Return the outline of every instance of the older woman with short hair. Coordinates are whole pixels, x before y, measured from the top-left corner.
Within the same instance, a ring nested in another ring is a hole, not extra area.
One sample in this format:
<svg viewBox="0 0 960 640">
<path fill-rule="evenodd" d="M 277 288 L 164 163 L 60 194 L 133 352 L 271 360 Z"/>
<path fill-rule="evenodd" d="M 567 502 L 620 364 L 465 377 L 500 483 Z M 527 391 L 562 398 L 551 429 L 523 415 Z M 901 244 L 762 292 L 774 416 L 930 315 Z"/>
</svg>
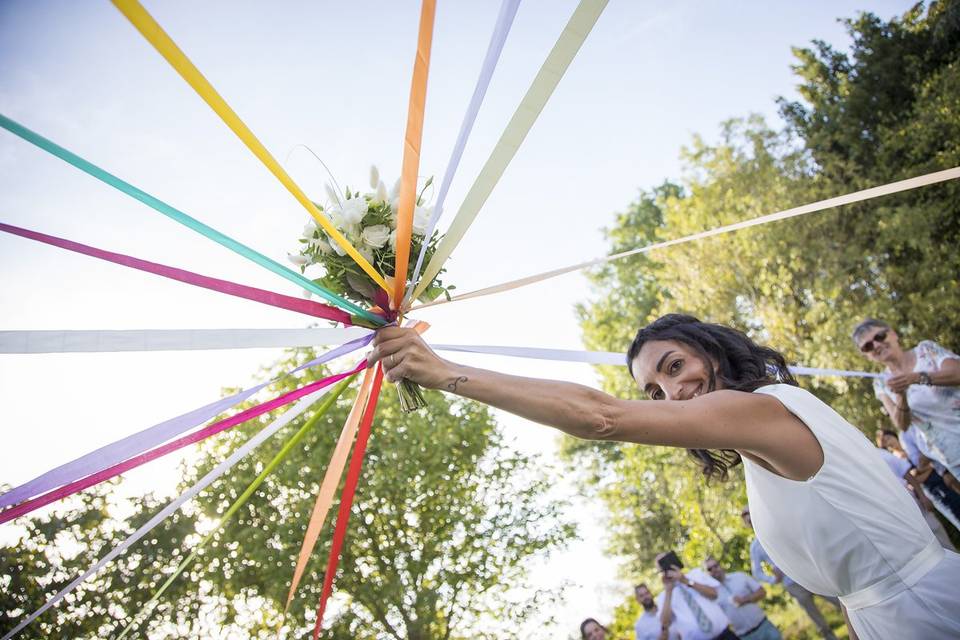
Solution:
<svg viewBox="0 0 960 640">
<path fill-rule="evenodd" d="M 854 328 L 852 337 L 859 350 L 869 359 L 886 367 L 881 377 L 874 379 L 874 392 L 897 428 L 904 431 L 915 428 L 922 433 L 932 455 L 956 478 L 960 478 L 960 356 L 932 341 L 924 340 L 911 349 L 904 349 L 896 332 L 888 323 L 868 317 Z"/>
</svg>

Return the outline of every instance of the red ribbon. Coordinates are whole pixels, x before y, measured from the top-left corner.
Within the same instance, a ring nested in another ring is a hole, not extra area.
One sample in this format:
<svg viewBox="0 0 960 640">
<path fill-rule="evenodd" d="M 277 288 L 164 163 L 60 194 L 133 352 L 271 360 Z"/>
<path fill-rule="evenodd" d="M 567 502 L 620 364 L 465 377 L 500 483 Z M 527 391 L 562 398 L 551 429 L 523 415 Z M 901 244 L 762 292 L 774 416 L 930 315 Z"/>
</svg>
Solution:
<svg viewBox="0 0 960 640">
<path fill-rule="evenodd" d="M 337 519 L 317 612 L 317 617 L 313 633 L 313 640 L 318 640 L 326 603 L 331 593 L 343 543 L 345 538 L 355 492 L 359 479 L 383 378 L 382 368 L 378 364 L 368 404 L 358 433 L 356 445 L 350 462 L 350 466 L 340 502 Z"/>
<path fill-rule="evenodd" d="M 199 441 L 275 409 L 293 402 L 302 397 L 361 371 L 367 365 L 363 361 L 354 370 L 327 377 L 248 409 L 192 433 L 103 470 L 53 490 L 3 511 L 0 515 L 1 524 L 123 473 L 188 445 Z"/>
<path fill-rule="evenodd" d="M 0 223 L 0 230 L 12 234 L 139 270 L 207 289 L 316 317 L 332 320 L 347 325 L 352 325 L 350 314 L 337 308 L 313 301 L 294 297 L 215 278 L 101 249 L 11 225 Z"/>
</svg>

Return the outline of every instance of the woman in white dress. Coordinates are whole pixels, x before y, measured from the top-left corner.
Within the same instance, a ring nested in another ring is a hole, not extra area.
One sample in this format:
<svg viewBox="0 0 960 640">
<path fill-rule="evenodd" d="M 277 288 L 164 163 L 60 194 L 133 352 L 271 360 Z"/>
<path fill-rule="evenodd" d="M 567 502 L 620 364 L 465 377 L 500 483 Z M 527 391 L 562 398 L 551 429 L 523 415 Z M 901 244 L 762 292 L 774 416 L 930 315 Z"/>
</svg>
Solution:
<svg viewBox="0 0 960 640">
<path fill-rule="evenodd" d="M 960 638 L 960 591 L 956 587 L 960 556 L 940 547 L 915 504 L 899 485 L 867 438 L 813 395 L 797 387 L 780 353 L 754 343 L 740 331 L 671 313 L 639 331 L 628 352 L 627 362 L 638 387 L 656 402 L 621 400 L 582 385 L 513 376 L 457 364 L 439 358 L 412 329 L 388 328 L 379 330 L 369 362 L 380 362 L 389 380 L 409 379 L 429 388 L 441 389 L 497 407 L 578 437 L 688 448 L 708 477 L 726 478 L 729 469 L 744 460 L 751 513 L 758 538 L 776 564 L 800 584 L 814 593 L 838 596 L 860 640 Z"/>
</svg>

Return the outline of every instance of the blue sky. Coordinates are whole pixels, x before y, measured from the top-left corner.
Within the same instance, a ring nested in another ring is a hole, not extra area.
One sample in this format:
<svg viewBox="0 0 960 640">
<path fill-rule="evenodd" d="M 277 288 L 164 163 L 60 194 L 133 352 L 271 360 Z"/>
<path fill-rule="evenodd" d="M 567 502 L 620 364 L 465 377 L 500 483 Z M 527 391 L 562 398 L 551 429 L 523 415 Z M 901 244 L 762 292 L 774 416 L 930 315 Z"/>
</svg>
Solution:
<svg viewBox="0 0 960 640">
<path fill-rule="evenodd" d="M 906 10 L 911 2 L 656 2 L 612 1 L 449 265 L 448 280 L 464 291 L 606 254 L 600 230 L 643 189 L 680 176 L 679 151 L 695 133 L 712 140 L 724 119 L 758 112 L 776 125 L 776 96 L 795 98 L 791 48 L 819 38 L 845 48 L 849 42 L 837 18 L 868 9 L 887 19 Z M 307 214 L 109 3 L 7 0 L 0 4 L 0 108 L 2 112 L 188 213 L 280 260 L 294 246 Z M 146 6 L 306 191 L 320 194 L 325 177 L 316 162 L 295 146 L 306 143 L 327 162 L 342 184 L 362 185 L 373 162 L 390 183 L 399 172 L 418 16 L 417 2 L 170 2 L 146 2 Z M 2 480 L 17 483 L 92 448 L 215 399 L 223 386 L 246 385 L 277 350 L 184 353 L 0 356 L 0 399 L 6 409 L 8 444 Z M 219 296 L 12 237 L 0 236 L 0 329 L 78 329 L 304 327 L 304 320 L 289 313 Z M 183 268 L 298 296 L 293 287 L 5 132 L 0 133 L 0 220 Z M 436 342 L 581 348 L 572 306 L 590 295 L 584 279 L 573 274 L 529 289 L 423 312 Z M 442 176 L 498 11 L 499 2 L 439 2 L 428 91 L 421 174 Z M 447 202 L 449 220 L 576 4 L 570 0 L 526 0 L 522 5 Z M 577 584 L 557 627 L 542 628 L 543 637 L 566 636 L 584 616 L 605 617 L 624 594 L 614 561 L 603 556 L 598 510 L 580 505 L 571 515 L 582 518 L 583 541 L 534 571 L 533 584 L 569 579 Z M 589 368 L 478 356 L 461 358 L 471 364 L 593 383 Z M 505 415 L 502 423 L 519 448 L 554 456 L 554 434 Z M 130 492 L 176 482 L 174 460 L 131 473 Z"/>
</svg>

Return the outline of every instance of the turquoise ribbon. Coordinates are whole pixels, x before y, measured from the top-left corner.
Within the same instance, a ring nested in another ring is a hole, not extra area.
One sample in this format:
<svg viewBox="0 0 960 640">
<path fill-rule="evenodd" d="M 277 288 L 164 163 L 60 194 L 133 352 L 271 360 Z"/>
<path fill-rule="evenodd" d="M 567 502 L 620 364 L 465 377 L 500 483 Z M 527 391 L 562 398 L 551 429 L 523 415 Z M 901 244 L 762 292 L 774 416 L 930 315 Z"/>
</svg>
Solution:
<svg viewBox="0 0 960 640">
<path fill-rule="evenodd" d="M 385 324 L 385 320 L 338 296 L 302 275 L 250 248 L 150 195 L 5 116 L 0 113 L 0 126 L 29 142 L 73 165 L 77 168 L 127 194 L 166 216 L 182 224 L 263 267 L 359 317 L 369 320 L 378 326 Z"/>
</svg>

